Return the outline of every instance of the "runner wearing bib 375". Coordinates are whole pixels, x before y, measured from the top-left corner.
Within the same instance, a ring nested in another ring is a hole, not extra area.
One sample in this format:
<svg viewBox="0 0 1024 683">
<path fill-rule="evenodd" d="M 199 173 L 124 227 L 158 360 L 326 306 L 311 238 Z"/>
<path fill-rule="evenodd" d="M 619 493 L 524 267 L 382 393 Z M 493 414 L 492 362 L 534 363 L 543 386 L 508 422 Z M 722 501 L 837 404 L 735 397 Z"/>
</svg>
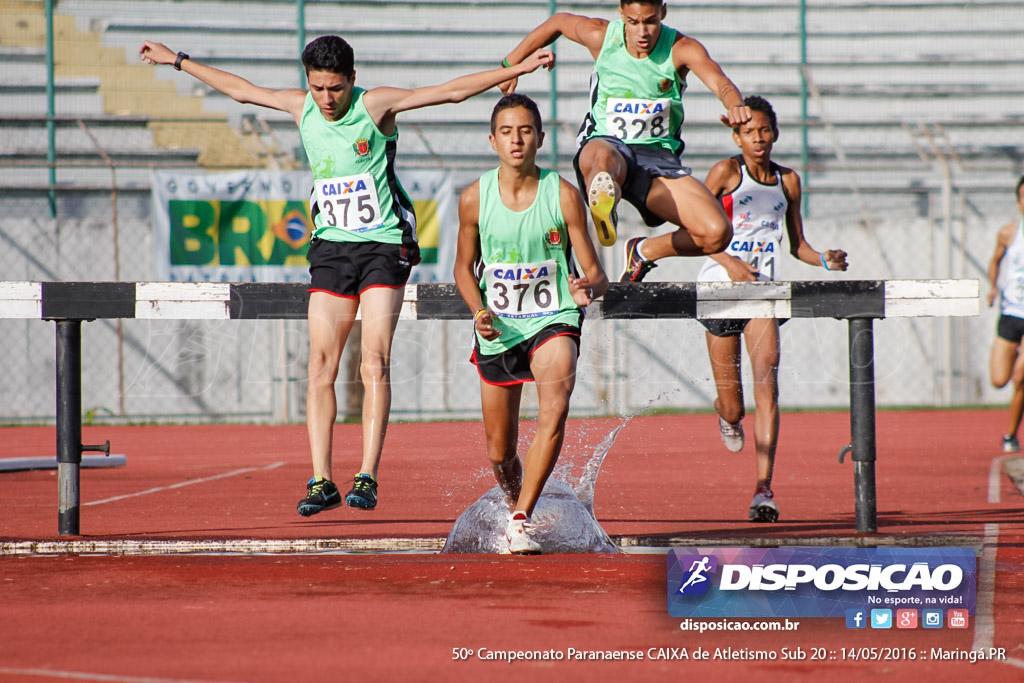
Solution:
<svg viewBox="0 0 1024 683">
<path fill-rule="evenodd" d="M 351 507 L 373 510 L 377 503 L 377 472 L 389 419 L 391 399 L 390 366 L 391 346 L 411 267 L 419 261 L 413 206 L 393 170 L 398 136 L 396 117 L 401 112 L 439 104 L 458 102 L 543 66 L 550 69 L 555 61 L 551 51 L 537 51 L 515 66 L 460 77 L 442 85 L 410 89 L 383 87 L 366 90 L 356 87 L 353 49 L 339 36 L 322 36 L 308 44 L 301 55 L 309 89 L 276 90 L 257 86 L 238 76 L 197 62 L 158 43 L 146 41 L 139 50 L 143 62 L 172 65 L 238 101 L 289 113 L 297 125 L 315 178 L 310 208 L 315 230 L 308 249 L 311 277 L 308 316 L 310 345 L 306 410 L 313 474 L 296 509 L 305 517 L 341 505 L 342 495 L 332 478 L 332 436 L 337 413 L 335 386 L 340 359 L 358 311 L 362 311 L 360 372 L 364 389 L 362 412 L 363 443 L 360 468 L 344 501 Z"/>
<path fill-rule="evenodd" d="M 512 513 L 506 529 L 510 552 L 521 555 L 541 552 L 531 515 L 559 454 L 575 378 L 583 308 L 606 291 L 608 283 L 586 228 L 585 210 L 577 190 L 552 171 L 536 168 L 535 158 L 543 139 L 541 118 L 535 102 L 516 93 L 500 99 L 492 114 L 490 139 L 501 164 L 465 189 L 459 201 L 460 229 L 454 276 L 461 295 L 474 316 L 474 348 L 471 360 L 477 365 L 481 380 L 481 401 L 489 456 L 498 482 L 508 497 Z M 523 382 L 535 382 L 540 408 L 535 436 L 522 464 L 517 454 L 519 408 Z M 584 275 L 578 278 L 571 255 L 577 257 Z"/>
<path fill-rule="evenodd" d="M 633 238 L 626 242 L 626 266 L 620 281 L 640 282 L 658 259 L 668 256 L 695 256 L 722 252 L 732 234 L 728 220 L 716 200 L 679 160 L 684 146 L 679 134 L 683 119 L 682 97 L 689 73 L 693 72 L 727 109 L 721 120 L 731 127 L 750 120 L 740 92 L 700 42 L 662 24 L 667 12 L 663 0 L 620 0 L 619 20 L 610 21 L 558 12 L 527 35 L 506 59 L 511 64 L 562 36 L 586 47 L 596 61 L 591 81 L 591 104 L 578 138 L 579 150 L 574 161 L 577 179 L 591 210 L 598 239 L 608 247 L 617 240 L 617 209 L 622 197 L 635 207 L 648 227 L 670 222 L 679 229 L 653 238 Z M 511 92 L 516 84 L 512 81 L 501 85 L 503 92 Z"/>
</svg>

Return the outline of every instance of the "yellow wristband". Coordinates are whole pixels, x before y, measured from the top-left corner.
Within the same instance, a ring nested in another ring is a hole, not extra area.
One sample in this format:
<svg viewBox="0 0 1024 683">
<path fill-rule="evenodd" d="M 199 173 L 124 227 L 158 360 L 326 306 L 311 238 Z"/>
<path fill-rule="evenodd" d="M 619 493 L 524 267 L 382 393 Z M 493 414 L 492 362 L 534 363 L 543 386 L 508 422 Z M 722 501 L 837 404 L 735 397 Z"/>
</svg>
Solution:
<svg viewBox="0 0 1024 683">
<path fill-rule="evenodd" d="M 482 314 L 484 314 L 489 309 L 485 308 L 479 308 L 475 313 L 473 318 L 475 322 Z"/>
</svg>

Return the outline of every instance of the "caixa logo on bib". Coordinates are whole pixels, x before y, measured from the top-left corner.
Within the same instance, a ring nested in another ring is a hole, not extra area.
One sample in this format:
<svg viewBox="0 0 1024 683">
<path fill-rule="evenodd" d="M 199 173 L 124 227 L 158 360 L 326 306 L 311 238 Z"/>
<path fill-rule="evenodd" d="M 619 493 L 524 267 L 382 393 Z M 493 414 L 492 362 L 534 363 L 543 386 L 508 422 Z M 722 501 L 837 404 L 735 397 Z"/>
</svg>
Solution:
<svg viewBox="0 0 1024 683">
<path fill-rule="evenodd" d="M 667 594 L 669 615 L 681 617 L 844 617 L 848 608 L 959 608 L 974 613 L 976 598 L 975 552 L 969 548 L 711 548 L 672 549 L 667 556 Z"/>
</svg>

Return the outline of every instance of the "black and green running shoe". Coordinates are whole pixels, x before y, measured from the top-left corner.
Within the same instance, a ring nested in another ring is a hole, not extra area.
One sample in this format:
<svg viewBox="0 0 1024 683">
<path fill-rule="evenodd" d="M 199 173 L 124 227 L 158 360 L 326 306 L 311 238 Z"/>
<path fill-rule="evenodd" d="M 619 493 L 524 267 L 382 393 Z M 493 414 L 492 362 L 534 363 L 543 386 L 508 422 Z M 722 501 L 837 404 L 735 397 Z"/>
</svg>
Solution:
<svg viewBox="0 0 1024 683">
<path fill-rule="evenodd" d="M 307 484 L 307 496 L 298 502 L 297 510 L 300 515 L 309 517 L 322 511 L 338 507 L 341 503 L 341 494 L 336 485 L 331 480 L 311 478 Z"/>
<path fill-rule="evenodd" d="M 372 475 L 360 473 L 355 476 L 353 486 L 346 496 L 345 501 L 347 506 L 363 509 L 370 510 L 374 509 L 377 503 L 377 489 L 378 485 L 376 480 Z"/>
</svg>

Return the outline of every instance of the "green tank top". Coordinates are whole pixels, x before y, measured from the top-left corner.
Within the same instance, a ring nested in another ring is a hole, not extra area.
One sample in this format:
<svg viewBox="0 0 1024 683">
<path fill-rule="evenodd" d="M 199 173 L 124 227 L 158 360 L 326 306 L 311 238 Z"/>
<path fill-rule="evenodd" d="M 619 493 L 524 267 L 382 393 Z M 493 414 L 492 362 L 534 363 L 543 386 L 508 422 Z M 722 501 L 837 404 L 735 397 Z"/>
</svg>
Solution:
<svg viewBox="0 0 1024 683">
<path fill-rule="evenodd" d="M 502 201 L 498 186 L 498 168 L 484 174 L 480 179 L 479 232 L 481 267 L 480 285 L 487 307 L 496 314 L 494 325 L 503 334 L 491 341 L 477 337 L 481 352 L 488 355 L 498 354 L 531 337 L 549 325 L 561 323 L 579 326 L 580 312 L 569 291 L 568 276 L 573 265 L 569 256 L 569 239 L 560 201 L 560 177 L 555 171 L 542 169 L 536 197 L 530 207 L 520 212 L 509 210 Z"/>
<path fill-rule="evenodd" d="M 679 134 L 684 117 L 681 97 L 686 88 L 686 81 L 681 79 L 672 59 L 672 50 L 677 34 L 675 30 L 663 25 L 656 45 L 648 58 L 638 59 L 629 54 L 625 46 L 623 21 L 610 21 L 591 78 L 591 106 L 580 129 L 577 140 L 578 146 L 593 136 L 617 137 L 626 143 L 660 146 L 680 155 L 684 145 Z"/>
<path fill-rule="evenodd" d="M 311 94 L 307 94 L 299 128 L 302 142 L 314 176 L 314 186 L 311 197 L 311 214 L 315 226 L 314 235 L 325 240 L 345 242 L 375 242 L 404 245 L 418 255 L 416 244 L 416 223 L 413 205 L 398 180 L 394 167 L 398 130 L 391 137 L 382 134 L 366 110 L 363 100 L 365 90 L 355 87 L 351 106 L 339 121 L 329 121 L 324 118 Z"/>
</svg>

